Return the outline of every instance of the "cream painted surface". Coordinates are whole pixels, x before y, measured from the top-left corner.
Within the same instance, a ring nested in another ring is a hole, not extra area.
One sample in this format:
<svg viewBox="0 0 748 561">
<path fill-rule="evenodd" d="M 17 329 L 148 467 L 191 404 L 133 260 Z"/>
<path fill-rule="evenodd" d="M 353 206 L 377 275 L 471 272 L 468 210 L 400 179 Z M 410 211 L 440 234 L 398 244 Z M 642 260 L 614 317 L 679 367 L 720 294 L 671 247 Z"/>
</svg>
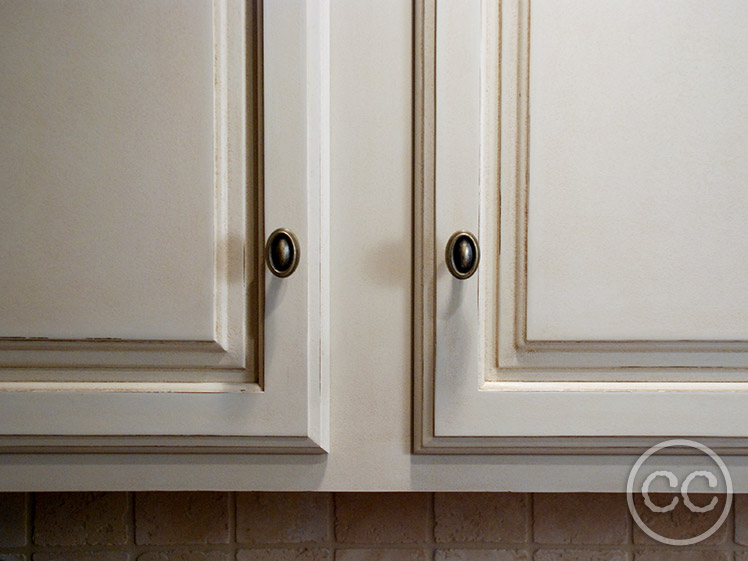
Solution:
<svg viewBox="0 0 748 561">
<path fill-rule="evenodd" d="M 748 25 L 748 4 L 740 0 L 651 2 L 644 0 L 601 2 L 595 0 L 533 0 L 530 4 L 530 85 L 527 339 L 532 340 L 637 340 L 748 340 L 748 272 L 746 222 L 748 212 L 748 52 L 745 30 Z"/>
<path fill-rule="evenodd" d="M 448 0 L 426 1 L 416 43 L 424 62 L 416 66 L 416 262 L 415 295 L 416 449 L 422 453 L 632 453 L 649 440 L 665 435 L 694 436 L 727 453 L 745 453 L 748 437 L 748 343 L 739 335 L 746 322 L 740 281 L 747 273 L 740 255 L 748 200 L 744 188 L 748 170 L 739 156 L 748 146 L 744 34 L 738 24 L 748 13 L 742 3 L 725 0 L 718 11 L 687 1 L 661 3 L 519 0 L 468 5 L 460 17 L 439 22 L 452 9 Z M 479 272 L 470 280 L 456 281 L 443 272 L 442 220 L 450 210 L 468 222 L 479 212 L 482 258 Z M 462 186 L 440 167 L 439 154 L 445 125 L 450 133 L 448 143 L 479 153 L 480 188 L 474 187 L 475 165 L 465 170 Z M 480 75 L 480 89 L 463 78 L 459 89 L 444 88 L 475 64 Z M 465 62 L 451 70 L 441 62 L 458 52 Z M 481 106 L 480 131 L 464 107 Z M 442 90 L 457 96 L 443 103 Z"/>
<path fill-rule="evenodd" d="M 7 278 L 0 344 L 0 449 L 10 451 L 232 451 L 322 453 L 328 445 L 328 305 L 327 288 L 329 149 L 329 12 L 326 1 L 257 4 L 228 0 L 189 2 L 178 0 L 124 3 L 116 1 L 18 2 L 0 2 L 3 15 L 0 61 L 13 79 L 4 84 L 2 141 L 9 153 L 1 173 L 6 200 L 2 248 L 10 255 L 2 264 Z M 263 273 L 264 230 L 280 226 L 291 228 L 299 238 L 302 260 L 294 275 L 282 280 Z M 65 274 L 55 281 L 54 270 L 62 262 Z M 49 265 L 43 258 L 63 248 Z M 51 248 L 42 243 L 45 237 L 55 240 Z"/>
<path fill-rule="evenodd" d="M 458 373 L 462 379 L 479 384 L 478 374 L 482 369 L 482 358 L 480 354 L 481 324 L 474 319 L 479 304 L 478 275 L 466 280 L 458 280 L 452 277 L 446 265 L 444 248 L 455 231 L 466 230 L 478 235 L 480 230 L 481 157 L 481 58 L 481 0 L 471 0 L 463 2 L 442 2 L 437 6 L 436 35 L 438 39 L 435 72 L 435 110 L 440 119 L 435 131 L 434 175 L 437 188 L 442 196 L 435 208 L 436 251 L 435 260 L 436 276 L 439 280 L 436 292 L 436 370 Z"/>
<path fill-rule="evenodd" d="M 623 491 L 634 456 L 463 455 L 459 456 L 416 455 L 411 454 L 412 333 L 412 136 L 412 5 L 401 0 L 332 0 L 331 5 L 331 111 L 331 417 L 330 454 L 320 456 L 258 455 L 247 454 L 219 455 L 0 455 L 0 490 L 143 489 L 400 490 Z M 738 492 L 748 492 L 748 457 L 725 457 Z M 709 418 L 713 412 L 696 406 L 691 413 L 695 419 Z M 664 464 L 666 468 L 689 461 L 678 457 Z M 528 417 L 528 411 L 520 411 L 517 422 Z"/>
<path fill-rule="evenodd" d="M 258 297 L 245 290 L 242 279 L 258 276 L 254 258 L 245 271 L 245 240 L 257 226 L 254 196 L 245 196 L 245 109 L 230 96 L 244 97 L 244 79 L 222 75 L 232 63 L 244 75 L 243 33 L 213 20 L 218 11 L 202 2 L 177 3 L 167 0 L 126 8 L 122 3 L 79 0 L 62 3 L 9 1 L 1 4 L 4 16 L 0 63 L 9 79 L 3 82 L 2 113 L 7 125 L 0 136 L 5 160 L 2 170 L 2 290 L 14 297 L 3 300 L 0 319 L 0 381 L 192 381 L 257 382 L 257 327 L 247 327 L 248 308 L 257 308 Z M 218 48 L 214 58 L 214 34 L 236 52 L 231 60 Z M 239 160 L 224 157 L 230 147 Z M 231 17 L 244 19 L 243 10 Z M 237 126 L 222 126 L 231 119 Z M 122 24 L 142 20 L 142 25 Z"/>
<path fill-rule="evenodd" d="M 196 340 L 212 339 L 214 282 L 212 38 L 211 5 L 203 0 L 141 3 L 84 1 L 4 0 L 0 5 L 0 170 L 0 293 L 10 295 L 0 303 L 0 337 L 28 337 L 66 339 L 98 338 Z M 130 19 L 138 25 L 121 25 Z"/>
</svg>

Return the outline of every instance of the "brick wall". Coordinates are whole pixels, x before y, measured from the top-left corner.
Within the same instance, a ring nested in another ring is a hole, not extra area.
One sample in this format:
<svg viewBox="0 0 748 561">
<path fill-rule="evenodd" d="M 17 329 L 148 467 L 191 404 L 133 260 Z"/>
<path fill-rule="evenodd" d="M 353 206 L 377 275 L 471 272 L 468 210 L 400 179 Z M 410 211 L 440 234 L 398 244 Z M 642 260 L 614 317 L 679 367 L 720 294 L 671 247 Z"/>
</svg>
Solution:
<svg viewBox="0 0 748 561">
<path fill-rule="evenodd" d="M 244 493 L 192 492 L 188 493 L 72 493 L 0 494 L 0 561 L 292 561 L 530 561 L 748 561 L 748 496 L 738 496 L 727 522 L 713 536 L 697 546 L 678 548 L 662 545 L 647 537 L 632 521 L 624 494 L 392 493 Z M 650 526 L 668 537 L 692 537 L 710 526 L 717 515 L 694 514 L 680 505 L 672 513 L 654 515 L 650 511 L 638 510 Z M 666 505 L 671 497 L 658 497 L 656 503 Z"/>
</svg>

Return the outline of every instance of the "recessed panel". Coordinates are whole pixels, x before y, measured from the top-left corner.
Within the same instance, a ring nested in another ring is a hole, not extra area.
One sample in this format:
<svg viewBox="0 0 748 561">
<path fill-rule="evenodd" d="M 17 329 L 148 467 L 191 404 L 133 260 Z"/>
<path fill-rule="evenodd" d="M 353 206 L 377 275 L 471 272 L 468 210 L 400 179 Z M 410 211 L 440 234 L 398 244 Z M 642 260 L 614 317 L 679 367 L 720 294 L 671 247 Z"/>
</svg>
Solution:
<svg viewBox="0 0 748 561">
<path fill-rule="evenodd" d="M 214 291 L 215 278 L 213 122 L 213 20 L 211 3 L 200 0 L 154 0 L 149 2 L 5 0 L 0 4 L 0 296 L 0 337 L 93 338 L 212 340 L 215 332 Z"/>
<path fill-rule="evenodd" d="M 527 339 L 541 341 L 611 340 L 615 341 L 748 340 L 748 168 L 748 4 L 740 0 L 721 0 L 707 3 L 695 0 L 653 2 L 646 0 L 532 0 L 530 5 L 528 217 L 527 236 Z"/>
</svg>

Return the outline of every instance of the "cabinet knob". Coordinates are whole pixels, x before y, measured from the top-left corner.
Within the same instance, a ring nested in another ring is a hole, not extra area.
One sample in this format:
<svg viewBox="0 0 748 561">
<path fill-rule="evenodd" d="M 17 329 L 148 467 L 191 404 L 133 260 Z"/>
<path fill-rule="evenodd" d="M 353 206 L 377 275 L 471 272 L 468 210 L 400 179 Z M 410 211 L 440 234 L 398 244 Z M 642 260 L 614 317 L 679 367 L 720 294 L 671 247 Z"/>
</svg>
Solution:
<svg viewBox="0 0 748 561">
<path fill-rule="evenodd" d="M 300 246 L 297 238 L 291 231 L 284 228 L 279 228 L 272 232 L 268 238 L 265 249 L 265 259 L 268 269 L 276 276 L 282 278 L 290 276 L 296 269 L 299 263 L 300 255 Z"/>
<path fill-rule="evenodd" d="M 445 254 L 447 267 L 452 275 L 456 278 L 462 280 L 469 278 L 475 273 L 478 267 L 480 259 L 480 250 L 478 240 L 472 233 L 465 231 L 458 231 L 451 236 L 447 244 Z"/>
</svg>

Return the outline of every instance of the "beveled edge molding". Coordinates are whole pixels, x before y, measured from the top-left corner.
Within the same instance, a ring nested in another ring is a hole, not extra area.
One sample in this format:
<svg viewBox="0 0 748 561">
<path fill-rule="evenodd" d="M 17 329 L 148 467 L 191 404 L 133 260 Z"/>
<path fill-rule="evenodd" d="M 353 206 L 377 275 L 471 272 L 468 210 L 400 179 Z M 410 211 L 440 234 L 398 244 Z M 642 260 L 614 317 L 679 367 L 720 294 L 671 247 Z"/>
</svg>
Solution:
<svg viewBox="0 0 748 561">
<path fill-rule="evenodd" d="M 414 454 L 489 455 L 639 455 L 654 444 L 674 436 L 580 436 L 576 435 L 540 437 L 534 436 L 435 436 L 436 295 L 435 206 L 435 136 L 436 0 L 416 0 L 414 12 L 414 126 L 413 149 L 414 153 L 413 218 L 413 409 L 412 450 Z M 748 437 L 721 437 L 697 437 L 698 441 L 724 455 L 748 455 Z M 714 382 L 694 385 L 703 391 L 720 391 Z M 566 389 L 573 389 L 574 382 L 560 382 Z M 531 0 L 518 0 L 527 8 Z"/>
<path fill-rule="evenodd" d="M 326 449 L 312 437 L 234 436 L 196 435 L 192 436 L 87 436 L 51 435 L 39 436 L 17 435 L 2 435 L 0 439 L 0 451 L 4 454 L 125 454 L 248 454 L 252 453 L 273 454 L 326 454 Z"/>
<path fill-rule="evenodd" d="M 435 0 L 416 0 L 414 8 L 414 48 L 413 165 L 413 267 L 413 453 L 451 453 L 434 435 L 435 318 L 435 149 L 435 55 L 436 41 Z"/>
<path fill-rule="evenodd" d="M 672 436 L 593 437 L 589 436 L 545 437 L 436 437 L 430 435 L 417 442 L 414 448 L 414 454 L 443 455 L 549 455 L 558 456 L 567 455 L 598 456 L 602 455 L 625 456 L 639 456 L 655 444 L 672 439 Z M 748 438 L 739 438 L 699 437 L 695 440 L 721 455 L 742 456 L 748 455 Z M 681 456 L 696 455 L 696 451 L 686 449 L 680 450 L 663 450 L 657 454 Z"/>
</svg>

